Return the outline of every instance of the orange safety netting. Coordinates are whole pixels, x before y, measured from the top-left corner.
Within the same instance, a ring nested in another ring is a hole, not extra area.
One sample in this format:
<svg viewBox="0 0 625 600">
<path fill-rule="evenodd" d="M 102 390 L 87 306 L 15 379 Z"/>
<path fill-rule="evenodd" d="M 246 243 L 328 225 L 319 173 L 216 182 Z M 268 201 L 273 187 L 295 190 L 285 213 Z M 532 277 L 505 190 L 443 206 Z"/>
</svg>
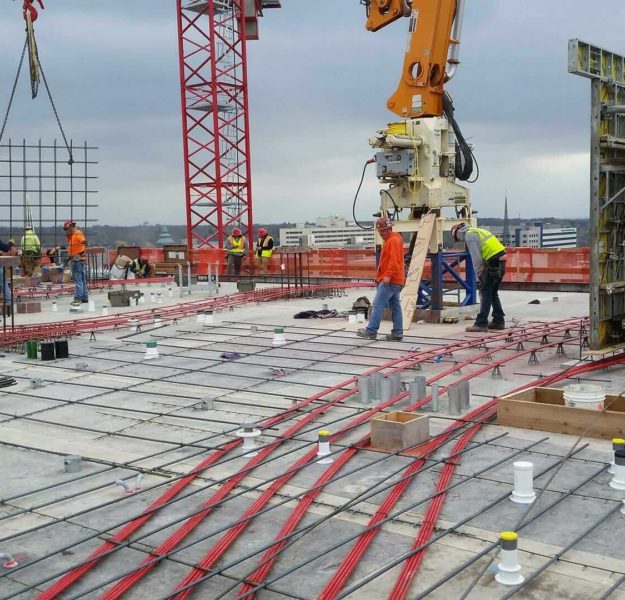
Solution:
<svg viewBox="0 0 625 600">
<path fill-rule="evenodd" d="M 272 275 L 293 275 L 300 272 L 300 265 L 304 277 L 326 277 L 360 279 L 372 279 L 375 272 L 375 253 L 373 249 L 310 249 L 304 252 L 296 252 L 286 248 L 275 250 L 269 262 L 268 273 Z M 587 283 L 589 279 L 589 248 L 552 249 L 528 248 L 507 248 L 508 261 L 505 281 L 511 282 L 544 283 L 552 282 L 571 283 Z M 206 275 L 210 266 L 213 276 L 215 272 L 215 265 L 219 265 L 219 271 L 222 276 L 226 269 L 226 252 L 219 249 L 202 249 L 193 251 L 193 274 Z M 163 250 L 158 248 L 143 248 L 140 253 L 149 258 L 150 262 L 163 262 Z M 242 275 L 257 274 L 259 267 L 252 257 L 248 256 L 243 263 Z M 429 276 L 429 265 L 425 266 L 424 278 Z M 111 261 L 116 256 L 111 253 Z"/>
</svg>

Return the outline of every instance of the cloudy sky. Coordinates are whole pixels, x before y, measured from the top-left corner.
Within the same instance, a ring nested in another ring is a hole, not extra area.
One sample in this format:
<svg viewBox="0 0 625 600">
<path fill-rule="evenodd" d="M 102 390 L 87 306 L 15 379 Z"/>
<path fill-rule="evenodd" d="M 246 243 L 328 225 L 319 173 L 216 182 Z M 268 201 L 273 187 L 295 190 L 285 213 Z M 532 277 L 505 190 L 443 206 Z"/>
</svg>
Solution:
<svg viewBox="0 0 625 600">
<path fill-rule="evenodd" d="M 508 195 L 511 216 L 588 216 L 589 81 L 567 73 L 567 41 L 576 37 L 625 55 L 625 3 L 621 0 L 604 0 L 592 5 L 586 0 L 467 0 L 459 73 L 449 86 L 463 133 L 475 145 L 481 172 L 479 181 L 472 185 L 473 204 L 482 216 L 503 216 L 503 195 Z M 284 0 L 282 10 L 268 10 L 261 22 L 261 41 L 248 43 L 254 215 L 257 221 L 303 220 L 330 214 L 348 215 L 364 162 L 373 155 L 367 138 L 393 118 L 384 105 L 399 80 L 407 34 L 407 18 L 374 34 L 364 30 L 364 9 L 357 0 Z M 98 145 L 99 222 L 114 224 L 149 222 L 185 223 L 175 1 L 171 0 L 49 0 L 36 25 L 40 56 L 67 132 L 77 142 Z M 23 76 L 4 138 L 50 141 L 59 134 L 44 93 L 32 102 L 27 79 Z M 4 0 L 0 9 L 0 104 L 4 112 L 23 42 L 20 2 Z M 360 194 L 359 214 L 362 219 L 375 210 L 379 190 L 372 168 Z"/>
</svg>

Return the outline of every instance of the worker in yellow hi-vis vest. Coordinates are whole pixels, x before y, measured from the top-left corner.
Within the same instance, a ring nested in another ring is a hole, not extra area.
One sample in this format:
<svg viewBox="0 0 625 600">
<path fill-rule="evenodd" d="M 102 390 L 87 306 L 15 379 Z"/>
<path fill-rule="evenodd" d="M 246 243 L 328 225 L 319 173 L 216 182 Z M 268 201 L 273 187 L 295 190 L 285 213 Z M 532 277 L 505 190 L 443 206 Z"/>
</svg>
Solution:
<svg viewBox="0 0 625 600">
<path fill-rule="evenodd" d="M 506 271 L 506 251 L 505 247 L 496 236 L 486 229 L 467 226 L 464 222 L 451 227 L 452 238 L 456 241 L 464 241 L 470 254 L 477 279 L 480 296 L 480 309 L 475 321 L 474 325 L 467 327 L 465 331 L 486 333 L 490 330 L 505 330 L 505 314 L 498 294 L 500 285 Z M 492 306 L 492 319 L 489 324 L 488 318 Z"/>
<path fill-rule="evenodd" d="M 247 243 L 246 239 L 242 234 L 240 228 L 236 227 L 232 229 L 232 234 L 226 239 L 227 265 L 227 269 L 226 274 L 229 275 L 239 276 L 242 263 L 247 253 Z"/>
<path fill-rule="evenodd" d="M 24 234 L 21 240 L 20 247 L 22 271 L 25 276 L 32 276 L 38 270 L 41 260 L 41 242 L 31 226 L 26 226 L 24 229 Z"/>
<path fill-rule="evenodd" d="M 260 265 L 260 274 L 266 274 L 268 271 L 268 266 L 270 258 L 271 258 L 274 246 L 274 241 L 271 235 L 269 235 L 266 229 L 261 227 L 258 231 L 258 238 L 256 244 L 256 258 Z"/>
</svg>

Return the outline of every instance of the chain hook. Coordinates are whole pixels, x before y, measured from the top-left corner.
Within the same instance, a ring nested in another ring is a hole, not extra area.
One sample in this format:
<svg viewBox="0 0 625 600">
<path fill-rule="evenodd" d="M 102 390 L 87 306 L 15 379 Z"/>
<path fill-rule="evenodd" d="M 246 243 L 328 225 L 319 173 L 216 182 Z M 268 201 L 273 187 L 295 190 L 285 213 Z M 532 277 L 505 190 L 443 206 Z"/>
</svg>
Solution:
<svg viewBox="0 0 625 600">
<path fill-rule="evenodd" d="M 27 21 L 27 13 L 30 13 L 30 20 L 34 23 L 38 17 L 38 11 L 33 4 L 34 0 L 24 0 L 23 7 L 23 18 Z M 41 9 L 45 9 L 43 4 L 43 0 L 36 0 L 41 8 Z"/>
</svg>

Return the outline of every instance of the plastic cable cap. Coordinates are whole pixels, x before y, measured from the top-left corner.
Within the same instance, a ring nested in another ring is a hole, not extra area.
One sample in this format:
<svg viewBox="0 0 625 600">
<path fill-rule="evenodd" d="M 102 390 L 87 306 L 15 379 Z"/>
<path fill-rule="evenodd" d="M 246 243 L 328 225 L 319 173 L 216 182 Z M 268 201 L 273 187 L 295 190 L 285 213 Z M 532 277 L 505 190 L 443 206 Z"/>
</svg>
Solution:
<svg viewBox="0 0 625 600">
<path fill-rule="evenodd" d="M 275 333 L 284 333 L 284 327 L 275 327 L 274 332 Z"/>
<path fill-rule="evenodd" d="M 500 533 L 500 539 L 504 541 L 515 541 L 518 539 L 518 535 L 516 532 L 510 531 L 504 531 Z"/>
<path fill-rule="evenodd" d="M 155 340 L 151 340 L 146 342 L 146 347 L 150 348 L 154 348 L 157 347 L 157 341 Z"/>
<path fill-rule="evenodd" d="M 619 438 L 613 438 L 612 441 L 613 444 L 618 445 L 625 445 L 625 439 Z"/>
</svg>

